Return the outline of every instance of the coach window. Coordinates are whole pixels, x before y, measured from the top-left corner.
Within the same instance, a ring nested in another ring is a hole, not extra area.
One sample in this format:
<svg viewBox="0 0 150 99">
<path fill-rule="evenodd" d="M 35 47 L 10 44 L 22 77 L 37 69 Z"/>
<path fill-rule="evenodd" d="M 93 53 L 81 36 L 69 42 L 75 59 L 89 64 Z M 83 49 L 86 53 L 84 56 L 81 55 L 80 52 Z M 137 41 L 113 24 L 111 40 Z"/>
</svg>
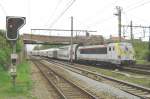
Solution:
<svg viewBox="0 0 150 99">
<path fill-rule="evenodd" d="M 109 51 L 111 51 L 111 47 L 109 47 Z"/>
</svg>

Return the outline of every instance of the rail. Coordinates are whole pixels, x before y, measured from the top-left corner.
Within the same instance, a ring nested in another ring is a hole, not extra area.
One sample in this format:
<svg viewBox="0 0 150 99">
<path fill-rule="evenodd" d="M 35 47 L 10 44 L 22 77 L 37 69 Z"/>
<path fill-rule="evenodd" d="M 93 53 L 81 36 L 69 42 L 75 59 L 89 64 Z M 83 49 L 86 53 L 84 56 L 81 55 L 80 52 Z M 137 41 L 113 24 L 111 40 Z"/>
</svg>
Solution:
<svg viewBox="0 0 150 99">
<path fill-rule="evenodd" d="M 63 77 L 60 77 L 62 76 L 56 73 L 56 72 L 49 68 L 51 67 L 47 66 L 41 62 L 39 60 L 37 64 L 37 62 L 34 64 L 38 65 L 38 68 L 42 69 L 40 68 L 44 68 L 43 67 L 48 69 L 48 71 L 51 71 L 49 73 L 53 72 L 51 73 L 54 74 L 50 77 L 54 76 L 52 77 L 59 77 L 59 80 L 62 80 L 61 83 L 63 82 L 65 88 L 63 90 L 62 86 L 61 88 L 55 85 L 59 85 L 57 84 L 56 83 L 57 81 L 49 81 L 54 85 L 52 86 L 56 86 L 55 87 L 61 95 L 63 98 L 64 99 L 72 99 L 81 98 L 82 99 L 83 96 L 85 98 L 86 96 L 86 99 L 97 99 L 97 97 L 96 97 L 87 91 L 83 89 L 79 86 L 78 86 L 74 83 L 68 80 Z M 71 92 L 69 91 L 71 90 L 76 90 L 74 91 L 70 94 L 70 96 L 66 94 Z M 39 71 L 42 71 L 44 75 L 46 75 L 45 72 L 41 70 Z M 76 95 L 74 94 L 79 94 L 80 91 L 82 95 Z M 73 89 L 68 89 L 71 88 L 72 88 L 75 87 L 76 89 L 77 90 Z M 69 92 L 65 92 L 66 90 L 66 88 L 68 88 L 67 91 Z M 48 79 L 49 79 L 48 76 L 46 76 L 47 78 Z M 67 87 L 69 86 L 74 86 L 72 87 Z M 65 84 L 68 83 L 68 85 Z M 54 83 L 52 82 L 56 82 Z M 75 98 L 72 98 L 73 97 Z"/>
<path fill-rule="evenodd" d="M 128 92 L 128 93 L 132 94 L 141 98 L 150 98 L 150 88 L 142 87 L 144 86 L 139 86 L 139 85 L 128 82 L 121 80 L 120 80 L 107 76 L 94 72 L 90 71 L 89 70 L 77 67 L 75 65 L 71 65 L 65 62 L 60 61 L 62 62 L 60 62 L 55 60 L 50 60 L 50 62 L 52 62 L 56 64 L 58 67 L 58 65 L 60 66 L 64 66 L 65 64 L 65 68 L 77 73 L 79 73 L 83 75 L 88 77 L 88 75 L 93 75 L 92 79 L 96 80 L 101 82 L 102 80 L 102 78 L 106 80 L 107 80 L 117 83 L 115 84 L 119 86 L 115 86 L 117 87 L 124 91 Z M 90 77 L 91 79 L 91 76 Z"/>
</svg>

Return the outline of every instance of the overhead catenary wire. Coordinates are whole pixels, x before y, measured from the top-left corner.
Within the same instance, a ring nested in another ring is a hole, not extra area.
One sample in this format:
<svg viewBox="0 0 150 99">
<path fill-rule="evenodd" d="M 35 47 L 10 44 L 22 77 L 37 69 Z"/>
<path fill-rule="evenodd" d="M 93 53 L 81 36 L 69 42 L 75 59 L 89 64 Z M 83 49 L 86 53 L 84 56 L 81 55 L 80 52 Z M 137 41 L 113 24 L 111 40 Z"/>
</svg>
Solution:
<svg viewBox="0 0 150 99">
<path fill-rule="evenodd" d="M 149 3 L 150 3 L 150 1 L 145 1 L 147 2 L 144 2 L 138 5 L 126 10 L 126 12 L 128 12 L 140 7 L 145 5 Z"/>
<path fill-rule="evenodd" d="M 133 5 L 132 5 L 130 3 L 131 7 L 129 5 L 127 10 L 129 9 L 133 9 L 134 8 L 136 9 L 136 8 L 138 5 L 142 5 L 143 3 L 148 2 L 144 0 L 144 2 L 141 0 L 136 1 L 135 3 L 133 2 Z M 105 19 L 104 20 L 102 19 L 100 21 L 97 21 L 94 23 L 93 24 L 90 24 L 90 26 L 87 26 L 88 29 L 89 27 L 93 27 L 103 23 L 106 22 L 111 19 L 105 17 L 106 19 Z M 60 15 L 60 13 L 59 16 L 56 18 L 55 20 L 53 20 L 53 22 L 50 24 L 50 27 L 54 26 L 54 24 L 56 24 L 58 21 L 57 18 L 60 19 L 61 17 L 59 18 Z M 103 10 L 105 12 L 106 10 Z M 62 16 L 65 15 L 63 14 Z M 106 7 L 108 9 L 108 7 Z M 117 0 L 115 1 L 116 2 Z M 72 1 L 72 0 L 71 0 Z M 145 5 L 145 4 L 144 5 Z M 64 11 L 64 10 L 63 10 Z M 103 15 L 103 14 L 102 14 Z M 56 20 L 56 21 L 55 20 Z M 81 22 L 80 22 L 81 23 Z M 127 22 L 126 23 L 127 23 Z"/>
<path fill-rule="evenodd" d="M 138 4 L 144 3 L 142 2 L 145 0 L 136 0 L 138 1 L 126 6 L 124 9 L 127 9 L 125 8 L 129 9 L 137 5 Z"/>
<path fill-rule="evenodd" d="M 27 24 L 29 25 L 30 28 L 32 24 L 30 23 L 32 23 L 31 16 L 31 1 L 29 0 L 26 1 L 27 5 L 27 12 L 28 22 L 31 22 Z"/>
<path fill-rule="evenodd" d="M 100 13 L 95 13 L 97 14 L 93 17 L 97 16 L 96 17 L 100 15 L 103 15 L 101 14 L 107 12 L 105 11 L 107 10 L 117 3 L 118 1 L 119 0 L 115 0 L 115 1 L 110 3 L 106 5 L 99 11 L 101 13 L 99 14 Z M 97 21 L 88 25 L 87 28 L 91 27 L 93 25 L 94 26 L 100 23 L 101 19 L 100 21 Z M 101 22 L 103 23 L 105 21 L 109 20 L 110 18 L 110 17 L 105 19 Z M 91 17 L 87 19 L 85 19 L 89 21 L 90 18 L 91 20 Z M 112 17 L 111 16 L 111 18 L 112 18 Z"/>
<path fill-rule="evenodd" d="M 146 20 L 138 16 L 136 16 L 130 13 L 126 14 L 128 13 L 124 11 L 122 14 L 124 14 L 126 19 L 126 23 L 127 23 L 134 18 L 135 19 L 133 20 L 137 20 L 144 23 L 145 25 L 145 23 L 149 24 L 150 22 L 149 20 Z M 130 18 L 128 17 L 129 15 L 130 17 Z M 133 18 L 131 18 L 132 16 Z"/>
<path fill-rule="evenodd" d="M 49 18 L 45 26 L 46 26 L 53 16 L 55 16 L 56 12 L 63 0 L 59 0 L 57 4 L 56 5 L 55 9 L 53 10 L 52 14 L 50 14 Z"/>
<path fill-rule="evenodd" d="M 127 18 L 127 12 L 131 11 L 139 7 L 143 6 L 144 5 L 148 3 L 150 3 L 150 0 L 148 1 L 139 0 L 133 4 L 134 4 L 130 5 L 124 8 L 124 10 L 123 13 L 121 13 L 125 15 L 126 21 L 127 21 L 127 19 L 128 19 L 128 22 L 129 20 L 132 20 L 128 18 Z M 132 16 L 137 19 L 144 22 L 148 22 L 149 21 L 138 17 L 138 16 L 136 16 L 130 13 L 128 13 L 128 15 Z M 127 23 L 127 22 L 126 23 Z"/>
<path fill-rule="evenodd" d="M 101 20 L 89 25 L 88 28 L 99 25 L 108 21 L 114 18 L 114 16 L 113 15 L 109 17 L 102 20 Z"/>
<path fill-rule="evenodd" d="M 133 5 L 128 6 L 127 8 L 131 8 L 127 10 L 132 10 L 141 6 L 145 5 L 145 4 L 150 3 L 150 1 L 143 2 L 143 0 L 141 0 L 135 3 L 134 3 L 134 5 L 139 4 L 139 5 L 136 6 L 134 7 L 132 7 Z M 117 2 L 117 0 L 115 2 Z M 141 3 L 142 1 L 143 3 Z M 97 24 L 97 22 L 96 23 Z M 112 4 L 113 4 L 113 3 Z M 139 3 L 140 3 L 140 4 Z M 131 6 L 131 7 L 130 6 Z M 107 20 L 106 21 L 107 21 Z"/>
<path fill-rule="evenodd" d="M 131 7 L 128 6 L 126 12 L 133 10 L 146 4 L 150 3 L 150 1 L 144 1 L 143 3 L 143 0 L 141 0 L 133 4 L 136 6 L 131 5 Z M 145 28 L 143 27 L 141 25 L 141 28 L 143 28 L 143 37 L 142 38 L 146 37 L 145 36 Z M 127 17 L 126 15 L 126 19 L 127 21 Z M 139 3 L 140 3 L 140 4 L 139 5 Z M 140 18 L 140 20 L 141 20 L 141 19 Z M 143 20 L 142 19 L 142 21 L 143 21 Z M 123 28 L 124 28 L 124 27 L 123 26 Z"/>
<path fill-rule="evenodd" d="M 116 4 L 118 1 L 119 0 L 116 0 L 112 3 L 110 3 L 104 7 L 103 8 L 103 10 L 100 10 L 105 12 L 104 8 L 105 9 L 106 7 L 107 9 L 112 5 Z M 56 20 L 57 21 L 56 22 L 54 20 L 50 26 L 50 27 L 54 26 L 52 25 L 58 21 L 57 20 L 59 18 L 54 19 Z M 104 20 L 105 20 L 105 19 L 104 18 Z M 97 23 L 97 22 L 96 21 L 96 23 Z M 88 27 L 88 26 L 87 25 L 87 27 Z"/>
<path fill-rule="evenodd" d="M 0 3 L 1 10 L 2 10 L 5 16 L 7 16 L 8 15 L 3 5 Z"/>
<path fill-rule="evenodd" d="M 65 13 L 74 3 L 76 0 L 72 0 L 68 3 L 71 3 L 62 11 L 64 12 L 61 12 L 57 18 L 51 23 L 49 28 L 52 28 L 55 23 L 56 25 L 56 23 Z"/>
</svg>

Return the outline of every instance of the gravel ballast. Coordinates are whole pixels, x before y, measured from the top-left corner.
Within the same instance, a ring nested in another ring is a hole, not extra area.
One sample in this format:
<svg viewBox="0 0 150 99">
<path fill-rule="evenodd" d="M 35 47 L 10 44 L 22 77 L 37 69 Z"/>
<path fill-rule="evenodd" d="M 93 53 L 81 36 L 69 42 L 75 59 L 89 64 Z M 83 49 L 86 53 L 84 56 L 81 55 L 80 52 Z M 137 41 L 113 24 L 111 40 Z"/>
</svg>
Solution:
<svg viewBox="0 0 150 99">
<path fill-rule="evenodd" d="M 105 98 L 109 99 L 111 96 L 111 99 L 117 99 L 115 98 L 124 99 L 141 99 L 137 97 L 123 91 L 110 85 L 96 81 L 84 76 L 78 74 L 71 71 L 67 70 L 63 68 L 52 64 L 48 62 L 43 60 L 42 62 L 47 65 L 53 70 L 56 72 L 60 75 L 69 80 L 80 86 L 86 90 L 90 92 L 100 98 Z"/>
</svg>

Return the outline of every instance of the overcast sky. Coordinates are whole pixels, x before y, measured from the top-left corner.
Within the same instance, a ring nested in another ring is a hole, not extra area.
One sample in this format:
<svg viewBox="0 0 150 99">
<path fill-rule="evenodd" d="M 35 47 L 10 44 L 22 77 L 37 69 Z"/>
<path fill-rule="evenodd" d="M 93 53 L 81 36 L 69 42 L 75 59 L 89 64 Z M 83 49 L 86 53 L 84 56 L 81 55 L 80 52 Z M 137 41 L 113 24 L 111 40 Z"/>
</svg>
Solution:
<svg viewBox="0 0 150 99">
<path fill-rule="evenodd" d="M 92 34 L 102 35 L 105 37 L 109 37 L 110 35 L 117 36 L 118 34 L 117 16 L 116 16 L 112 14 L 117 13 L 116 6 L 121 6 L 122 8 L 122 24 L 126 25 L 130 23 L 130 19 L 131 20 L 133 21 L 133 25 L 140 25 L 149 26 L 150 24 L 150 12 L 149 14 L 150 6 L 150 0 L 0 0 L 0 28 L 4 29 L 5 27 L 6 16 L 22 16 L 26 17 L 26 25 L 21 29 L 20 33 L 31 33 L 30 29 L 33 28 L 53 28 L 66 29 L 70 29 L 70 17 L 73 16 L 74 18 L 74 29 L 80 29 L 95 30 L 98 32 Z M 134 29 L 134 33 L 135 37 L 142 37 L 143 35 L 143 31 L 146 31 L 148 37 L 148 28 L 147 30 L 139 29 Z M 70 33 L 62 32 L 52 32 L 51 35 L 70 35 Z M 47 34 L 47 32 L 42 31 L 33 31 L 33 33 L 42 34 Z M 128 36 L 129 28 L 124 28 L 126 29 L 122 29 L 127 33 L 124 35 Z"/>
</svg>

